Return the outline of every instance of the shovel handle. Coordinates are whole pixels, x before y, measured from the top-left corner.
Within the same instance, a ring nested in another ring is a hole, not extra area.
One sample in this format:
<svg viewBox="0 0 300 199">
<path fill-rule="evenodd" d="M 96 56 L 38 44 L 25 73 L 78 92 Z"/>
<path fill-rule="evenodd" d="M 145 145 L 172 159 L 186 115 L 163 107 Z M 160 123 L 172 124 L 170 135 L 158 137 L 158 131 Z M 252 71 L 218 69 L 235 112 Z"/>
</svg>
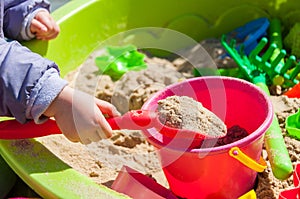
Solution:
<svg viewBox="0 0 300 199">
<path fill-rule="evenodd" d="M 269 128 L 265 134 L 264 139 L 266 149 L 270 163 L 272 171 L 275 177 L 280 180 L 285 180 L 290 177 L 293 173 L 293 166 L 287 149 L 285 143 L 280 126 L 279 127 L 279 122 L 276 115 L 274 114 L 273 120 Z M 270 95 L 268 88 L 265 83 L 257 83 L 256 85 L 260 87 L 263 90 L 269 95 Z"/>
<path fill-rule="evenodd" d="M 36 124 L 32 121 L 22 124 L 17 121 L 14 119 L 12 120 L 8 120 L 0 122 L 0 139 L 25 139 L 29 138 L 40 137 L 53 134 L 61 134 L 61 132 L 59 128 L 54 120 L 50 119 L 45 122 L 41 124 Z"/>
<path fill-rule="evenodd" d="M 140 110 L 132 110 L 119 117 L 107 118 L 107 120 L 113 130 L 125 129 L 134 130 L 141 130 L 157 126 L 158 122 L 159 124 L 157 117 L 157 113 L 152 111 Z"/>
<path fill-rule="evenodd" d="M 40 137 L 55 134 L 60 134 L 62 133 L 54 120 L 50 119 L 45 122 L 41 124 L 36 124 L 32 121 L 22 124 L 17 121 L 13 119 L 14 120 L 8 120 L 0 122 L 0 139 L 22 139 Z M 157 123 L 157 115 L 155 112 L 139 110 L 133 110 L 135 111 L 130 111 L 124 114 L 123 116 L 110 118 L 105 118 L 110 125 L 113 130 L 127 129 L 134 130 L 140 130 L 149 128 L 155 126 Z"/>
</svg>

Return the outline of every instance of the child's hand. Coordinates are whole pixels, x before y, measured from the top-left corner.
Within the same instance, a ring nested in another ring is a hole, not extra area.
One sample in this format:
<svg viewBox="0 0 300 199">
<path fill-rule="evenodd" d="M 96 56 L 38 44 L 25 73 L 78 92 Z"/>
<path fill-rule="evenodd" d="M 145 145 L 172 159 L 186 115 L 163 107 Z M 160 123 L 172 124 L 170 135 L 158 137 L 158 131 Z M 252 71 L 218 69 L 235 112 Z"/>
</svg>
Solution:
<svg viewBox="0 0 300 199">
<path fill-rule="evenodd" d="M 84 144 L 89 144 L 89 143 L 98 141 L 103 138 L 109 138 L 112 134 L 112 130 L 105 118 L 102 114 L 106 114 L 111 117 L 119 116 L 120 114 L 113 105 L 107 102 L 98 99 L 85 93 L 71 88 L 67 86 L 63 90 L 46 111 L 44 115 L 50 117 L 54 116 L 57 124 L 64 135 L 71 141 L 76 142 L 80 142 Z"/>
<path fill-rule="evenodd" d="M 56 38 L 60 31 L 60 29 L 59 27 L 52 17 L 48 11 L 44 10 L 40 11 L 39 11 L 32 20 L 30 27 L 31 32 L 34 34 L 35 34 L 37 39 L 46 40 L 50 40 Z"/>
</svg>

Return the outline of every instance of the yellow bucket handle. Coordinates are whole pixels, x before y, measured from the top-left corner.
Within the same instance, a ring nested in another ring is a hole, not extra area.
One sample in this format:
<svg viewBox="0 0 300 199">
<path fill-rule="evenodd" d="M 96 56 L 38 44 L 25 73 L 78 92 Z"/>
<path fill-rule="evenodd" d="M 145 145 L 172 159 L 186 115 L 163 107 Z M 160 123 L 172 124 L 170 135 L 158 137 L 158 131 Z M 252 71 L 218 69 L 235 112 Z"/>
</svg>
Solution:
<svg viewBox="0 0 300 199">
<path fill-rule="evenodd" d="M 245 194 L 239 197 L 238 199 L 257 199 L 255 191 L 253 189 L 251 190 Z"/>
<path fill-rule="evenodd" d="M 234 158 L 236 159 L 246 166 L 255 171 L 260 172 L 264 171 L 266 169 L 267 165 L 265 161 L 261 156 L 259 162 L 260 163 L 258 163 L 251 158 L 245 154 L 237 147 L 232 147 L 229 151 L 229 155 Z"/>
</svg>

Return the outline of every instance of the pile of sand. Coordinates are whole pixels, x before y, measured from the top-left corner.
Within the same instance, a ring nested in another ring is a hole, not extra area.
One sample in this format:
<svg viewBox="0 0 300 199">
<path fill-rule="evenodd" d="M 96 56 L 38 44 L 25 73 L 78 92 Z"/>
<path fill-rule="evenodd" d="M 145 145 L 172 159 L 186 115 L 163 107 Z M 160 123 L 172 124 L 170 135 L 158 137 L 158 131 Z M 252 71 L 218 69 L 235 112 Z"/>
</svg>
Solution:
<svg viewBox="0 0 300 199">
<path fill-rule="evenodd" d="M 159 118 L 162 123 L 170 127 L 181 129 L 190 130 L 195 132 L 199 132 L 199 133 L 212 138 L 225 136 L 227 132 L 227 128 L 223 121 L 219 118 L 213 113 L 204 107 L 203 107 L 201 103 L 189 97 L 185 96 L 171 96 L 158 101 L 158 106 Z"/>
</svg>

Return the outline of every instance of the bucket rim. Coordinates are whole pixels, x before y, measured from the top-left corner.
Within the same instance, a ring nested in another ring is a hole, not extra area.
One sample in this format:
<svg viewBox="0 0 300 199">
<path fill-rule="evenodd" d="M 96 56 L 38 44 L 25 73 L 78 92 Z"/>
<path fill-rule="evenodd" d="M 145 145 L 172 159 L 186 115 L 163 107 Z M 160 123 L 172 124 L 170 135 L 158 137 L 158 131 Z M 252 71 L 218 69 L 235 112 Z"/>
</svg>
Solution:
<svg viewBox="0 0 300 199">
<path fill-rule="evenodd" d="M 234 81 L 239 82 L 245 84 L 260 94 L 264 100 L 268 111 L 265 120 L 261 123 L 259 127 L 249 135 L 239 140 L 232 143 L 216 147 L 208 148 L 190 149 L 168 148 L 168 150 L 172 150 L 180 152 L 189 153 L 212 153 L 212 152 L 216 153 L 230 150 L 233 147 L 237 146 L 242 148 L 247 145 L 259 139 L 263 136 L 270 126 L 272 122 L 274 114 L 273 106 L 269 97 L 267 93 L 266 93 L 256 85 L 245 80 L 233 77 L 223 76 L 204 76 L 200 77 L 196 77 L 188 79 L 184 81 L 169 85 L 162 90 L 152 95 L 152 97 L 147 100 L 142 107 L 145 111 L 149 106 L 151 102 L 151 99 L 156 98 L 161 95 L 167 90 L 177 87 L 182 84 L 189 82 L 211 80 L 215 79 L 225 81 Z M 162 144 L 162 142 L 153 137 L 151 133 L 147 130 L 143 130 L 143 134 L 147 137 L 146 138 L 149 142 L 156 147 L 161 148 L 166 148 L 166 146 Z M 160 135 L 163 137 L 165 135 Z M 247 139 L 247 142 L 244 141 Z"/>
</svg>

